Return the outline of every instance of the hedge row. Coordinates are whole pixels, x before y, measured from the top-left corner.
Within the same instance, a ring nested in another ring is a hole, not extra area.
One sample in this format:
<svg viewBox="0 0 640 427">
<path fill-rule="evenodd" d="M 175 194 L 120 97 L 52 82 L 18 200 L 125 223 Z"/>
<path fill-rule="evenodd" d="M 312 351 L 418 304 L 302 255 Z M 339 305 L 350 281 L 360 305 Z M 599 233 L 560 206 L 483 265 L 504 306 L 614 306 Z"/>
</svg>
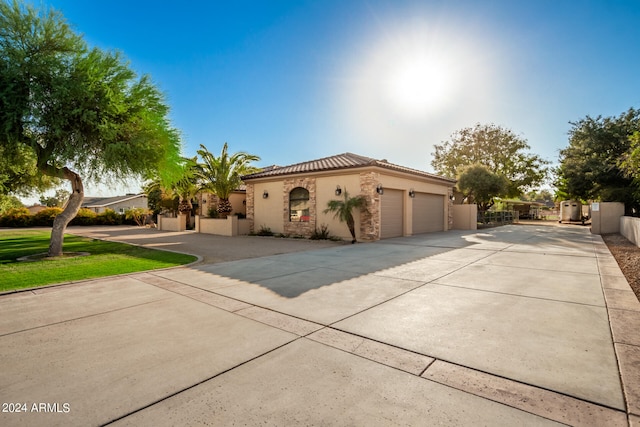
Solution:
<svg viewBox="0 0 640 427">
<path fill-rule="evenodd" d="M 62 212 L 61 208 L 54 207 L 45 209 L 33 215 L 25 208 L 14 208 L 10 209 L 0 216 L 0 227 L 20 227 L 43 226 L 52 226 L 55 217 Z M 119 225 L 126 224 L 135 225 L 134 220 L 127 220 L 124 215 L 109 209 L 102 213 L 96 213 L 88 209 L 82 208 L 70 223 L 70 225 L 84 225 L 88 226 L 97 225 Z"/>
</svg>

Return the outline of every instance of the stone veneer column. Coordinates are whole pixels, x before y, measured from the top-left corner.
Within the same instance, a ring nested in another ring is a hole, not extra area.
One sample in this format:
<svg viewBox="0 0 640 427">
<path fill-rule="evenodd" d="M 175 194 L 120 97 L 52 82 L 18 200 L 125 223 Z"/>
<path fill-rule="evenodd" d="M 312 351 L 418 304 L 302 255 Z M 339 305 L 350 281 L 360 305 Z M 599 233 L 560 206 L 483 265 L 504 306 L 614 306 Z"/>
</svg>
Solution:
<svg viewBox="0 0 640 427">
<path fill-rule="evenodd" d="M 444 231 L 452 230 L 454 221 L 453 218 L 453 189 L 452 187 L 448 189 L 447 199 L 448 207 L 448 229 Z"/>
<path fill-rule="evenodd" d="M 283 191 L 283 212 L 284 234 L 298 236 L 310 237 L 316 227 L 317 219 L 316 194 L 316 178 L 291 178 L 284 180 Z M 292 190 L 298 187 L 305 188 L 309 193 L 309 214 L 310 218 L 309 222 L 294 222 L 290 221 L 289 206 L 289 195 Z"/>
<path fill-rule="evenodd" d="M 250 226 L 250 233 L 254 233 L 254 221 L 255 205 L 254 207 L 255 199 L 255 189 L 253 184 L 246 184 L 246 218 L 251 221 L 249 222 Z"/>
<path fill-rule="evenodd" d="M 375 172 L 365 172 L 360 174 L 360 185 L 361 193 L 367 198 L 367 211 L 360 214 L 360 239 L 368 241 L 379 240 L 380 236 L 380 195 L 376 192 L 376 188 L 379 183 L 379 173 Z"/>
</svg>

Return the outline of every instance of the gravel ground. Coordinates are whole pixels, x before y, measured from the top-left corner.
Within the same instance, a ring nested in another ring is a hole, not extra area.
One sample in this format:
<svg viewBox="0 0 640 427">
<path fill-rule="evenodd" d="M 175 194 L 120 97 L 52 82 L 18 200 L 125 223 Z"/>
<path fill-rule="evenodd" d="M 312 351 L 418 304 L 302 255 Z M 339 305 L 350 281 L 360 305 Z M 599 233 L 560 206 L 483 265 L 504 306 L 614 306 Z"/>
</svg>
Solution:
<svg viewBox="0 0 640 427">
<path fill-rule="evenodd" d="M 601 235 L 602 237 L 617 262 L 631 287 L 640 301 L 640 248 L 636 246 L 620 234 Z"/>
</svg>

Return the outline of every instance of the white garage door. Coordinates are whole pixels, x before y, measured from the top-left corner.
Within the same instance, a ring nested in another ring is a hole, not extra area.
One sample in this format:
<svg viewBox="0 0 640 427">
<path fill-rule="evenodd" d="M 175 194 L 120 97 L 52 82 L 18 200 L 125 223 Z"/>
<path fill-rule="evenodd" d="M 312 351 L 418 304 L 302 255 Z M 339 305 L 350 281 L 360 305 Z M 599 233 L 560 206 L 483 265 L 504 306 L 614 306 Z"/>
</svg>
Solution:
<svg viewBox="0 0 640 427">
<path fill-rule="evenodd" d="M 404 215 L 403 206 L 403 191 L 401 190 L 384 189 L 384 193 L 381 196 L 381 239 L 387 238 L 403 236 L 403 219 Z"/>
<path fill-rule="evenodd" d="M 413 199 L 412 234 L 416 234 L 439 231 L 444 231 L 444 196 L 440 195 L 424 193 L 416 193 Z"/>
</svg>

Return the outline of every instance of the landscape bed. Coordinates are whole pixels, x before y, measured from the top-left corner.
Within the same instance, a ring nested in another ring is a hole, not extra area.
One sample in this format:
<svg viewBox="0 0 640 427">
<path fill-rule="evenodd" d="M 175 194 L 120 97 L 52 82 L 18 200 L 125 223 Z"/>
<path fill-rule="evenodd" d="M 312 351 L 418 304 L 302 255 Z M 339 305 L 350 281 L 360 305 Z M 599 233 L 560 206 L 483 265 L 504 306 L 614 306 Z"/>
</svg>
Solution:
<svg viewBox="0 0 640 427">
<path fill-rule="evenodd" d="M 638 299 L 640 300 L 640 248 L 635 245 L 623 236 L 619 234 L 609 234 L 607 235 L 602 235 L 603 240 L 616 260 L 627 281 Z"/>
</svg>

